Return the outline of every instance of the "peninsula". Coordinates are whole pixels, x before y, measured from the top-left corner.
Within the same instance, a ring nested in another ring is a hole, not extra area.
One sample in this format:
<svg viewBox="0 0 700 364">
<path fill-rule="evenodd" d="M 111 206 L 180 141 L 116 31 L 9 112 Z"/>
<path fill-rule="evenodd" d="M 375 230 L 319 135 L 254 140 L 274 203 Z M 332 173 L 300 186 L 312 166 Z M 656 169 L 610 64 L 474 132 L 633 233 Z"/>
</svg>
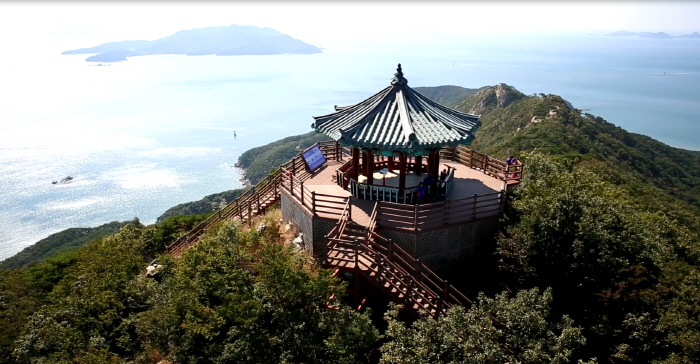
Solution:
<svg viewBox="0 0 700 364">
<path fill-rule="evenodd" d="M 307 54 L 322 53 L 319 48 L 270 28 L 253 26 L 242 26 L 234 24 L 227 26 L 218 26 L 179 31 L 169 36 L 152 41 L 144 40 L 128 40 L 104 43 L 96 46 L 65 51 L 61 54 L 94 54 L 85 60 L 89 62 L 114 62 L 125 61 L 127 57 L 166 54 L 203 55 L 216 55 L 220 56 L 241 55 Z"/>
</svg>

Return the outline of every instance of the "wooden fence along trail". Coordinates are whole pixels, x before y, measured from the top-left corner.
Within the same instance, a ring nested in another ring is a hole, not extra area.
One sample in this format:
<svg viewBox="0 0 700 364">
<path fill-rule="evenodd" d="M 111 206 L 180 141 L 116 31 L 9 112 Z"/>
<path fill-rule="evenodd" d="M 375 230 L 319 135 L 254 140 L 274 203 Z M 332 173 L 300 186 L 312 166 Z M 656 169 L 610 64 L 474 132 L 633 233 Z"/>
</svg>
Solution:
<svg viewBox="0 0 700 364">
<path fill-rule="evenodd" d="M 381 222 L 381 229 L 424 231 L 442 227 L 446 224 L 459 224 L 476 219 L 494 217 L 501 213 L 505 202 L 504 191 L 421 205 L 414 205 L 388 202 L 382 199 L 370 201 L 374 206 L 365 227 L 352 219 L 352 196 L 339 196 L 317 193 L 303 185 L 312 176 L 306 169 L 301 152 L 252 188 L 172 243 L 167 249 L 170 255 L 178 257 L 188 248 L 195 244 L 207 229 L 224 220 L 237 219 L 250 224 L 252 217 L 264 214 L 269 207 L 280 201 L 281 189 L 289 194 L 296 205 L 304 210 L 308 215 L 337 220 L 336 224 L 326 237 L 326 255 L 321 258 L 323 267 L 354 272 L 395 300 L 414 312 L 424 311 L 436 317 L 453 305 L 469 305 L 471 301 L 430 269 L 399 246 L 377 232 L 377 221 Z M 517 183 L 522 175 L 522 165 L 510 165 L 461 146 L 441 150 L 441 157 L 481 171 L 507 183 Z M 348 155 L 348 151 L 335 141 L 326 141 L 318 144 L 326 160 L 340 162 Z M 345 164 L 339 170 L 337 180 L 340 184 L 346 182 L 343 175 L 347 168 Z"/>
</svg>

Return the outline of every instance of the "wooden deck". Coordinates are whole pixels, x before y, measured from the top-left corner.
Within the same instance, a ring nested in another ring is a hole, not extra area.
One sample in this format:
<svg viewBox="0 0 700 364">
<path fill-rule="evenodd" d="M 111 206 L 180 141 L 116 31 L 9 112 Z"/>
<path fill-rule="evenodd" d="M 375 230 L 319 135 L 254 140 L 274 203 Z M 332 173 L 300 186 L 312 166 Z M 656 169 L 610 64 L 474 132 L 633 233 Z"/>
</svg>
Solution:
<svg viewBox="0 0 700 364">
<path fill-rule="evenodd" d="M 455 169 L 454 182 L 446 197 L 451 200 L 471 197 L 475 194 L 484 195 L 498 192 L 505 188 L 505 182 L 486 174 L 479 170 L 471 168 L 457 162 L 446 160 L 441 160 L 441 167 L 449 166 Z M 304 187 L 316 193 L 344 197 L 352 196 L 350 192 L 339 186 L 335 181 L 336 171 L 344 162 L 330 160 L 324 167 L 308 177 L 304 180 Z M 369 222 L 369 218 L 375 203 L 374 201 L 352 198 L 351 220 L 360 225 L 366 226 Z M 316 212 L 319 217 L 333 219 L 337 219 L 338 210 L 330 208 L 317 208 Z M 385 182 L 386 186 L 398 186 L 398 171 L 388 172 Z M 418 176 L 410 172 L 407 176 L 407 186 L 417 185 L 426 175 Z M 379 184 L 382 180 L 382 174 L 375 173 L 374 177 L 375 183 Z M 365 176 L 360 176 L 360 181 L 364 180 Z"/>
</svg>

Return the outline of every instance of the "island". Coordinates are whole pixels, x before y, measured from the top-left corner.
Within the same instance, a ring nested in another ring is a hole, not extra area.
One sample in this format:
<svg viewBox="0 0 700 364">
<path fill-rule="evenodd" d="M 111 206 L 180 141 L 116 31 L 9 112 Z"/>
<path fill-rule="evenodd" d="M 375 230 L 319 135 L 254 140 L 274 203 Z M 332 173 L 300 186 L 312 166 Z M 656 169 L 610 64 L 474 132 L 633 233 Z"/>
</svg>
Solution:
<svg viewBox="0 0 700 364">
<path fill-rule="evenodd" d="M 270 28 L 253 26 L 242 26 L 233 24 L 228 26 L 216 26 L 179 31 L 169 36 L 152 41 L 142 40 L 128 40 L 104 43 L 93 47 L 70 50 L 61 53 L 65 55 L 80 54 L 94 54 L 85 60 L 91 62 L 113 62 L 126 61 L 127 57 L 164 54 L 195 55 L 215 55 L 219 56 L 242 55 L 308 54 L 323 52 L 317 47 Z"/>
<path fill-rule="evenodd" d="M 637 32 L 621 31 L 618 31 L 605 35 L 610 36 L 632 36 L 641 38 L 660 39 L 673 39 L 677 38 L 684 39 L 700 39 L 700 33 L 696 32 L 689 34 L 685 34 L 678 36 L 673 36 L 663 32 L 655 32 L 657 33 L 649 32 Z"/>
</svg>

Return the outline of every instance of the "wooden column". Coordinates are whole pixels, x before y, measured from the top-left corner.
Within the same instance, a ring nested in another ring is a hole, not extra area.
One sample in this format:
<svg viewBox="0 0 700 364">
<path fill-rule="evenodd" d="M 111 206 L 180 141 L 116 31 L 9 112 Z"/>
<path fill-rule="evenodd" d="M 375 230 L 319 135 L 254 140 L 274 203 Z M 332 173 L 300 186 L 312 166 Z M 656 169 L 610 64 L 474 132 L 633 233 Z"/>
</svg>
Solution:
<svg viewBox="0 0 700 364">
<path fill-rule="evenodd" d="M 440 170 L 440 153 L 439 149 L 435 149 L 434 158 L 434 164 L 433 177 L 437 180 L 439 176 Z"/>
<path fill-rule="evenodd" d="M 422 161 L 422 156 L 416 156 L 415 159 L 416 167 L 414 172 L 418 175 L 420 176 L 422 173 L 422 165 L 421 167 Z"/>
<path fill-rule="evenodd" d="M 351 148 L 352 160 L 352 166 L 353 170 L 350 176 L 349 177 L 354 180 L 356 181 L 358 180 L 359 168 L 359 164 L 360 152 L 358 148 L 357 147 L 353 147 Z"/>
<path fill-rule="evenodd" d="M 388 168 L 391 172 L 392 171 L 397 167 L 395 167 L 395 163 L 393 155 L 388 157 Z"/>
<path fill-rule="evenodd" d="M 374 161 L 374 157 L 371 151 L 372 150 L 364 150 L 363 153 L 364 153 L 364 157 L 365 171 L 364 171 L 366 178 L 366 183 L 369 184 L 373 184 L 373 177 Z"/>
<path fill-rule="evenodd" d="M 401 152 L 401 154 L 399 160 L 399 189 L 401 190 L 405 189 L 406 179 L 407 160 L 407 156 L 405 152 Z"/>
</svg>

